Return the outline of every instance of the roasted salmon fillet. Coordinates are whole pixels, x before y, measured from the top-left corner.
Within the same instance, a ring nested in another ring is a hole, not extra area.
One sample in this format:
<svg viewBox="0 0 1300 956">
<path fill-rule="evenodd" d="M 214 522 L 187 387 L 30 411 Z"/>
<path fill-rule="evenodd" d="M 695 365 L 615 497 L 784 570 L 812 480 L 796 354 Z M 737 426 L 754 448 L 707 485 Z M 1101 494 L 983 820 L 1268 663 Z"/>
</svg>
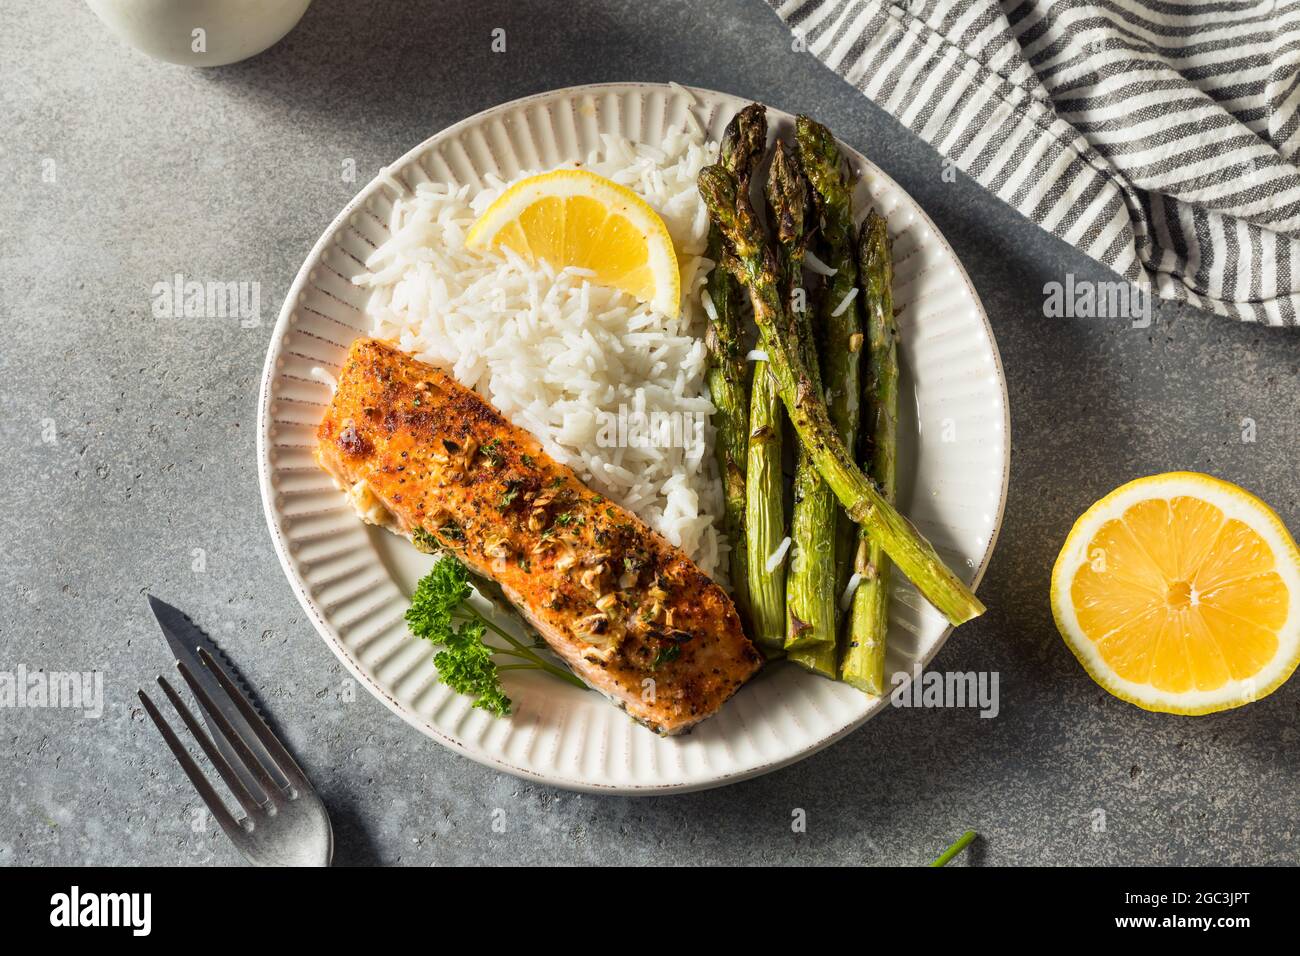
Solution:
<svg viewBox="0 0 1300 956">
<path fill-rule="evenodd" d="M 658 734 L 678 734 L 716 712 L 762 665 L 762 657 L 745 634 L 729 596 L 678 549 L 629 512 L 585 486 L 571 469 L 552 460 L 530 434 L 507 421 L 490 403 L 437 368 L 418 361 L 385 342 L 364 338 L 353 343 L 339 377 L 337 391 L 318 429 L 317 461 L 352 497 L 365 518 L 411 538 L 418 548 L 455 554 L 473 573 L 491 579 L 574 673 Z"/>
</svg>

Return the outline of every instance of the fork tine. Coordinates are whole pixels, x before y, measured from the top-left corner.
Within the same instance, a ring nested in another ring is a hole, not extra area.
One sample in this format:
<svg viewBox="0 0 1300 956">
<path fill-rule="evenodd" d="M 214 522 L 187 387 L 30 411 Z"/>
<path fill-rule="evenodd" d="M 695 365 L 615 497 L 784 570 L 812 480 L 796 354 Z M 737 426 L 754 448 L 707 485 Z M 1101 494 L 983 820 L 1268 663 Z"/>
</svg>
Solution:
<svg viewBox="0 0 1300 956">
<path fill-rule="evenodd" d="M 213 674 L 257 735 L 267 752 L 278 764 L 277 769 L 289 780 L 297 785 L 311 788 L 310 783 L 294 759 L 239 690 L 218 662 L 203 648 L 198 648 L 200 658 Z"/>
<path fill-rule="evenodd" d="M 183 661 L 177 661 L 176 666 L 187 685 L 216 726 L 215 730 L 221 733 L 236 752 L 248 771 L 255 777 L 270 801 L 278 806 L 284 802 L 285 795 L 268 771 L 255 756 L 206 691 L 194 677 L 189 668 Z"/>
<path fill-rule="evenodd" d="M 139 699 L 168 746 L 210 812 L 230 838 L 238 845 L 245 835 L 210 783 L 200 770 L 184 746 L 148 696 L 141 688 L 138 692 Z"/>
<path fill-rule="evenodd" d="M 192 735 L 198 742 L 203 752 L 247 814 L 251 816 L 262 812 L 262 805 L 240 780 L 228 762 L 215 746 L 173 688 L 162 676 L 157 676 L 157 682 Z"/>
</svg>

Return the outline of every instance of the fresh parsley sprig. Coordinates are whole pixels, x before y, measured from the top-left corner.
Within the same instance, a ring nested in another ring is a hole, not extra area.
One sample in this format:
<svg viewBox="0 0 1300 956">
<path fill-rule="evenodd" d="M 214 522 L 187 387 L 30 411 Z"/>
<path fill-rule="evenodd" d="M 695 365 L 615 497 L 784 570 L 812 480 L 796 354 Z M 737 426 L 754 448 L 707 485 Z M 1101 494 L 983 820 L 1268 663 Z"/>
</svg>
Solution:
<svg viewBox="0 0 1300 956">
<path fill-rule="evenodd" d="M 405 617 L 412 633 L 443 648 L 433 658 L 440 680 L 457 692 L 475 697 L 474 705 L 498 716 L 510 715 L 512 703 L 501 686 L 499 673 L 510 670 L 539 669 L 584 689 L 586 685 L 568 670 L 547 661 L 531 648 L 483 616 L 467 601 L 473 592 L 466 566 L 454 556 L 444 556 L 418 583 Z M 499 647 L 483 642 L 489 630 L 507 642 L 509 647 Z M 511 658 L 511 663 L 497 664 L 494 657 Z"/>
</svg>

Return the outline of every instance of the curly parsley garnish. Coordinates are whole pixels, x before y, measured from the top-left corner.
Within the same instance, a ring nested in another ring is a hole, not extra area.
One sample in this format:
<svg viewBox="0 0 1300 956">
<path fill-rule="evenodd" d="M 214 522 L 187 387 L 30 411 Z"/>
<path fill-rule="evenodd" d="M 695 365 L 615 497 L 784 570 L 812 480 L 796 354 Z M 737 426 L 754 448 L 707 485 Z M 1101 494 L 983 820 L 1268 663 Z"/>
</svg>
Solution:
<svg viewBox="0 0 1300 956">
<path fill-rule="evenodd" d="M 412 633 L 443 648 L 434 657 L 440 680 L 457 692 L 475 697 L 473 705 L 497 716 L 508 716 L 513 704 L 502 688 L 499 673 L 507 670 L 540 669 L 585 689 L 586 685 L 568 670 L 547 661 L 531 648 L 483 616 L 467 601 L 473 592 L 467 568 L 456 558 L 446 555 L 419 581 L 405 617 Z M 489 630 L 507 642 L 509 647 L 498 647 L 485 643 L 484 638 Z M 511 657 L 513 662 L 497 665 L 494 657 Z"/>
</svg>

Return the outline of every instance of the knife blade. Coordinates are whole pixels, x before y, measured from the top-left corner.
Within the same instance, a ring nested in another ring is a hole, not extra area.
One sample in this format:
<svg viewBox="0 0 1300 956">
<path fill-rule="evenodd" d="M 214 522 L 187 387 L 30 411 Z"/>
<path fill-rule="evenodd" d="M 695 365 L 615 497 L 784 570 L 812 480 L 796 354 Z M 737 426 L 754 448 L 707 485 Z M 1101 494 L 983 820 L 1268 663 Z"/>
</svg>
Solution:
<svg viewBox="0 0 1300 956">
<path fill-rule="evenodd" d="M 246 702 L 260 714 L 260 710 L 239 673 L 219 646 L 182 611 L 149 594 L 149 604 L 176 661 L 184 663 L 196 681 L 208 694 L 217 708 L 248 748 L 281 786 L 287 786 L 287 780 L 274 769 L 276 765 L 246 719 L 197 654 L 202 647 L 219 663 L 235 684 Z M 245 767 L 243 762 L 200 701 L 195 700 L 201 715 L 217 748 L 251 796 L 256 800 L 265 795 L 264 788 Z"/>
</svg>

